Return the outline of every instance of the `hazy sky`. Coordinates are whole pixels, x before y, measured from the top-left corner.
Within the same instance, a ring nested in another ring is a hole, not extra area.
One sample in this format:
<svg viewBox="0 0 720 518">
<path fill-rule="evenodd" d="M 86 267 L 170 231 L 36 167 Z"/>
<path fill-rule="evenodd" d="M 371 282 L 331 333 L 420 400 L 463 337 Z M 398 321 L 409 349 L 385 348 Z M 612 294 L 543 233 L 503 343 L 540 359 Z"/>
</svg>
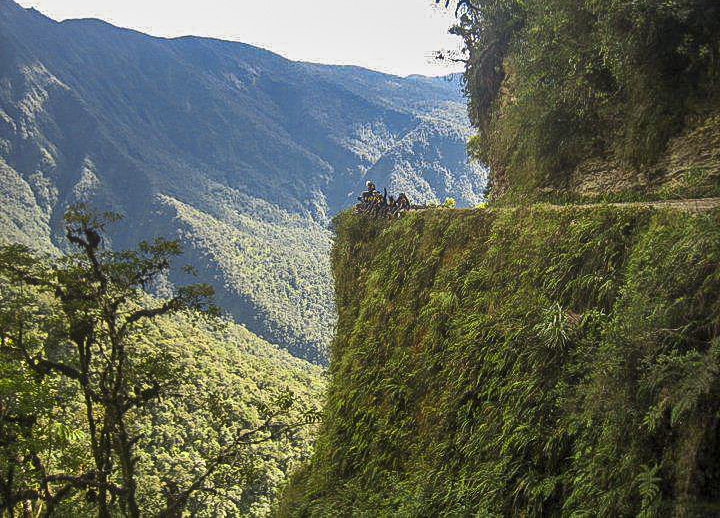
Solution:
<svg viewBox="0 0 720 518">
<path fill-rule="evenodd" d="M 19 0 L 20 5 L 36 8 L 56 20 L 93 17 L 102 19 L 119 26 L 131 28 L 157 36 L 201 35 L 244 42 L 271 50 L 291 59 L 336 64 L 352 64 L 400 75 L 414 74 L 439 75 L 459 68 L 439 65 L 430 59 L 434 50 L 459 48 L 458 38 L 446 33 L 452 22 L 452 12 L 435 6 L 433 0 L 131 0 Z"/>
</svg>

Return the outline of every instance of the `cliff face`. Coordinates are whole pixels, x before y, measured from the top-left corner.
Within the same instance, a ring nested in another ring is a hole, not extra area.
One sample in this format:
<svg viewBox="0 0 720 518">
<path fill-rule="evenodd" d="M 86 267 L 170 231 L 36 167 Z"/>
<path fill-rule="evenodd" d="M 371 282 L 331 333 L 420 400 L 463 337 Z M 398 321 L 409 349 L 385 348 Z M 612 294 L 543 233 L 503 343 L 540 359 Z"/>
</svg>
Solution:
<svg viewBox="0 0 720 518">
<path fill-rule="evenodd" d="M 509 113 L 512 101 L 517 93 L 511 77 L 501 91 L 499 103 L 506 109 L 499 114 L 498 130 L 487 140 L 478 135 L 471 140 L 470 147 L 476 155 L 483 156 L 491 165 L 492 198 L 496 203 L 507 205 L 528 204 L 540 201 L 559 202 L 588 202 L 654 200 L 711 197 L 720 196 L 720 113 L 717 100 L 709 101 L 694 113 L 689 110 L 682 128 L 665 143 L 652 161 L 634 164 L 621 157 L 617 150 L 601 149 L 586 150 L 562 166 L 552 166 L 553 173 L 540 174 L 546 166 L 528 153 L 520 152 L 512 159 L 516 141 L 526 137 L 516 126 Z M 557 146 L 558 155 L 573 147 L 559 142 Z M 550 151 L 547 156 L 555 158 L 555 153 Z M 487 153 L 488 148 L 496 154 Z"/>
<path fill-rule="evenodd" d="M 471 143 L 472 153 L 490 166 L 490 199 L 511 205 L 582 198 L 605 199 L 659 199 L 688 195 L 717 197 L 720 187 L 720 158 L 717 139 L 720 98 L 720 3 L 710 0 L 683 0 L 663 3 L 656 0 L 617 0 L 609 3 L 592 0 L 532 0 L 474 3 L 472 7 L 462 0 L 455 2 L 461 13 L 455 33 L 463 36 L 467 57 L 464 75 L 470 118 L 478 133 Z"/>
<path fill-rule="evenodd" d="M 344 212 L 336 221 L 337 237 L 332 254 L 339 322 L 332 347 L 331 376 L 324 421 L 314 459 L 286 489 L 280 516 L 390 515 L 395 516 L 563 516 L 588 514 L 604 516 L 661 515 L 705 516 L 720 509 L 720 397 L 720 210 L 693 214 L 673 210 L 634 207 L 558 208 L 540 207 L 503 210 L 421 211 L 396 222 L 368 220 Z"/>
</svg>

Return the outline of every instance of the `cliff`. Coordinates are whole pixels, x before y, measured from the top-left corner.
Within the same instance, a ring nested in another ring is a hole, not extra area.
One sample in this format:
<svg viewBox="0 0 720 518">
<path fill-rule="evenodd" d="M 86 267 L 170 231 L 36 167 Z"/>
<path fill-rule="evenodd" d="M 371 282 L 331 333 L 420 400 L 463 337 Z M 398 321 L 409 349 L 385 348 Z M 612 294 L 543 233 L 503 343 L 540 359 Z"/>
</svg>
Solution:
<svg viewBox="0 0 720 518">
<path fill-rule="evenodd" d="M 500 204 L 526 204 L 530 201 L 579 202 L 652 200 L 711 197 L 720 195 L 720 113 L 715 112 L 698 117 L 679 134 L 669 139 L 667 145 L 652 163 L 640 165 L 631 165 L 609 152 L 590 154 L 564 173 L 554 182 L 540 182 L 529 173 L 524 178 L 520 172 L 499 167 L 492 178 L 495 186 L 493 197 Z"/>
<path fill-rule="evenodd" d="M 331 352 L 330 381 L 324 419 L 315 456 L 286 488 L 279 516 L 601 516 L 658 515 L 706 516 L 720 510 L 720 439 L 718 423 L 720 379 L 720 209 L 691 213 L 669 208 L 634 206 L 558 207 L 543 205 L 517 209 L 420 211 L 394 222 L 368 220 L 345 212 L 336 219 L 336 237 L 332 257 L 339 321 Z"/>
<path fill-rule="evenodd" d="M 457 0 L 458 24 L 452 31 L 462 37 L 467 56 L 464 80 L 470 118 L 478 133 L 469 145 L 473 155 L 490 165 L 489 191 L 491 200 L 511 205 L 584 198 L 606 200 L 659 199 L 683 196 L 718 196 L 720 169 L 718 141 L 720 94 L 720 3 L 706 0 L 659 2 L 655 0 L 618 0 L 610 3 L 593 0 L 520 0 L 472 2 Z"/>
</svg>

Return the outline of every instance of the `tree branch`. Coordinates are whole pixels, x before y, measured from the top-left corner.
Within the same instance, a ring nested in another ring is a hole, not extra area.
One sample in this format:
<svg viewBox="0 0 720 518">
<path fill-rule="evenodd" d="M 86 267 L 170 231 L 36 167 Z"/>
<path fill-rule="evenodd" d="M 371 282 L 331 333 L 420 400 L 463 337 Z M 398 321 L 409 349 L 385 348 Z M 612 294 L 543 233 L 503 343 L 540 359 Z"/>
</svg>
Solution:
<svg viewBox="0 0 720 518">
<path fill-rule="evenodd" d="M 238 455 L 240 447 L 245 447 L 260 444 L 271 441 L 287 433 L 312 423 L 314 419 L 309 417 L 305 420 L 287 425 L 280 425 L 270 431 L 270 435 L 254 440 L 248 440 L 252 437 L 271 428 L 275 419 L 281 416 L 290 414 L 288 409 L 272 412 L 262 424 L 237 436 L 233 443 L 211 461 L 203 474 L 199 475 L 187 489 L 176 495 L 170 495 L 168 506 L 157 517 L 162 518 L 171 518 L 179 515 L 186 505 L 193 492 L 206 490 L 203 485 L 206 480 L 231 458 Z"/>
<path fill-rule="evenodd" d="M 41 354 L 31 357 L 27 351 L 22 348 L 5 345 L 0 347 L 0 351 L 25 362 L 30 368 L 38 374 L 44 376 L 48 374 L 52 371 L 56 372 L 77 381 L 81 381 L 82 376 L 79 370 L 74 367 L 68 365 L 43 358 Z"/>
<path fill-rule="evenodd" d="M 179 297 L 175 297 L 166 302 L 160 307 L 148 309 L 146 308 L 137 310 L 130 314 L 120 328 L 117 335 L 122 339 L 127 331 L 128 327 L 134 323 L 144 318 L 151 318 L 163 315 L 180 308 L 181 306 L 181 300 Z"/>
</svg>

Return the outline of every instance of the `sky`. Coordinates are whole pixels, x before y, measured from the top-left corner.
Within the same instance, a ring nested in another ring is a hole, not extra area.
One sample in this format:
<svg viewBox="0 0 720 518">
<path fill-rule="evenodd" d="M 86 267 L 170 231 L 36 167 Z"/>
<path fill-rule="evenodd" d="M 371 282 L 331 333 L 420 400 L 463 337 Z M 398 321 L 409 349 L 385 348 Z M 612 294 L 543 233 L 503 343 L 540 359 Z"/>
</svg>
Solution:
<svg viewBox="0 0 720 518">
<path fill-rule="evenodd" d="M 25 7 L 33 7 L 57 21 L 72 18 L 99 18 L 118 26 L 130 28 L 156 36 L 170 37 L 188 35 L 206 36 L 252 44 L 278 53 L 290 59 L 331 64 L 351 64 L 402 76 L 413 74 L 438 75 L 461 70 L 461 66 L 437 64 L 431 57 L 436 50 L 459 49 L 459 39 L 447 33 L 453 21 L 452 9 L 436 6 L 433 0 L 143 0 L 18 0 Z"/>
</svg>

